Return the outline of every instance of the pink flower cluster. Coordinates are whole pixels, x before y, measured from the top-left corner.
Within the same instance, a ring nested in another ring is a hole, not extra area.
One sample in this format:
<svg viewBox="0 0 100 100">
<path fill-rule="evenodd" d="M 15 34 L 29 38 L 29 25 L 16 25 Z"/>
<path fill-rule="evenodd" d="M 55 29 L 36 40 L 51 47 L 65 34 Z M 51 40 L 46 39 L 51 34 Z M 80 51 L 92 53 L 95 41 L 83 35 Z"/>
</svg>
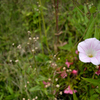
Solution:
<svg viewBox="0 0 100 100">
<path fill-rule="evenodd" d="M 97 71 L 97 72 L 94 73 L 97 74 L 99 77 L 100 73 L 100 64 L 99 67 Z"/>
<path fill-rule="evenodd" d="M 77 91 L 78 90 L 73 90 L 70 88 L 70 84 L 67 89 L 64 90 L 64 93 L 67 94 L 73 94 L 73 92 L 76 93 Z"/>
<path fill-rule="evenodd" d="M 65 63 L 69 69 L 69 66 L 73 64 L 73 62 L 68 62 L 67 58 Z"/>
<path fill-rule="evenodd" d="M 73 69 L 72 74 L 77 75 L 78 73 L 78 71 L 77 70 L 74 70 Z"/>
</svg>

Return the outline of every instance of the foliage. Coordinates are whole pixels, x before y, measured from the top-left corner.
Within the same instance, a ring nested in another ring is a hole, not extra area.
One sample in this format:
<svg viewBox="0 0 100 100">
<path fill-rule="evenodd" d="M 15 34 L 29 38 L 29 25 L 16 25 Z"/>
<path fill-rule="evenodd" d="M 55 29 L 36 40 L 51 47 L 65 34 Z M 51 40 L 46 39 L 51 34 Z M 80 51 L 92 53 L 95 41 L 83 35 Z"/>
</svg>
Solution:
<svg viewBox="0 0 100 100">
<path fill-rule="evenodd" d="M 16 0 L 18 1 L 12 0 L 8 1 L 4 0 L 0 2 L 0 6 L 1 4 L 0 10 L 1 14 L 0 15 L 0 25 L 1 29 L 0 34 L 0 100 L 21 100 L 28 99 L 32 100 L 36 99 L 41 100 L 70 100 L 91 100 L 100 99 L 100 87 L 99 82 L 100 76 L 96 75 L 95 73 L 98 69 L 93 65 L 89 63 L 87 64 L 80 61 L 78 57 L 78 53 L 75 53 L 77 49 L 77 45 L 80 41 L 91 37 L 95 37 L 100 40 L 100 36 L 99 32 L 100 28 L 99 23 L 100 25 L 100 18 L 99 20 L 100 14 L 99 10 L 100 8 L 100 4 L 99 0 L 97 2 L 89 0 L 85 1 L 65 0 L 60 1 L 58 7 L 58 13 L 56 12 L 57 8 L 57 0 L 41 0 L 37 1 L 33 0 L 32 1 L 24 0 Z M 72 91 L 77 89 L 77 92 L 72 94 L 64 94 L 64 90 L 68 88 L 69 84 Z M 57 21 L 55 17 L 56 14 L 58 14 L 58 33 L 56 27 Z M 75 70 L 79 73 L 76 74 L 72 73 L 73 70 Z M 70 65 L 68 69 L 68 64 Z"/>
</svg>

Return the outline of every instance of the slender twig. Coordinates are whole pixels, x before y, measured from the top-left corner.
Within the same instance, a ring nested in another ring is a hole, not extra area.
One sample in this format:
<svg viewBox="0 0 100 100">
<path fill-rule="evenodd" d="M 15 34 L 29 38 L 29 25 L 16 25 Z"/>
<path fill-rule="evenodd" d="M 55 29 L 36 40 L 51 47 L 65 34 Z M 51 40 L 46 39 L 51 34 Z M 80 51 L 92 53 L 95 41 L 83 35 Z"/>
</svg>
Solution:
<svg viewBox="0 0 100 100">
<path fill-rule="evenodd" d="M 57 3 L 56 0 L 54 0 L 55 13 L 56 21 L 56 34 L 59 34 L 58 30 L 59 32 L 58 27 L 59 29 L 58 24 L 58 10 L 59 4 L 59 0 L 57 0 Z M 59 35 L 56 35 L 55 39 L 56 37 L 55 42 L 56 46 L 55 44 L 56 47 L 57 52 L 58 50 L 58 46 L 57 46 L 59 43 Z"/>
</svg>

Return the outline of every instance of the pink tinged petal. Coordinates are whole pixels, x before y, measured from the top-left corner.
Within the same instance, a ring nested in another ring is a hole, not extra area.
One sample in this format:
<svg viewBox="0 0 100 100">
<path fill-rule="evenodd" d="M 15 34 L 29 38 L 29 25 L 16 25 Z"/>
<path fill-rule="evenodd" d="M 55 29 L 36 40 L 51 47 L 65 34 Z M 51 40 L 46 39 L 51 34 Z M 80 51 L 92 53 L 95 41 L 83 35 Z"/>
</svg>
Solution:
<svg viewBox="0 0 100 100">
<path fill-rule="evenodd" d="M 78 71 L 77 70 L 73 70 L 72 73 L 75 75 L 77 75 Z"/>
<path fill-rule="evenodd" d="M 70 93 L 66 90 L 64 90 L 64 93 L 66 94 Z"/>
<path fill-rule="evenodd" d="M 78 54 L 78 50 L 76 50 L 75 53 Z"/>
<path fill-rule="evenodd" d="M 80 42 L 78 45 L 78 51 L 84 53 L 85 53 L 85 52 L 88 48 L 87 49 L 87 44 L 83 41 L 84 42 Z"/>
<path fill-rule="evenodd" d="M 73 90 L 75 94 L 77 91 L 77 90 Z"/>
<path fill-rule="evenodd" d="M 91 43 L 91 48 L 96 49 L 100 43 L 100 41 L 95 38 L 94 37 Z"/>
<path fill-rule="evenodd" d="M 100 73 L 100 70 L 99 70 L 96 72 L 94 73 L 97 74 L 99 77 Z"/>
<path fill-rule="evenodd" d="M 69 62 L 65 62 L 65 63 L 69 69 L 70 63 Z"/>
<path fill-rule="evenodd" d="M 43 83 L 45 86 L 47 84 L 44 80 Z"/>
<path fill-rule="evenodd" d="M 95 65 L 99 65 L 100 63 L 98 62 L 100 62 L 96 57 L 92 57 L 91 59 L 91 63 L 93 63 Z"/>
<path fill-rule="evenodd" d="M 69 94 L 73 94 L 73 91 L 71 90 L 70 89 Z"/>
<path fill-rule="evenodd" d="M 88 38 L 90 39 L 86 39 L 85 41 L 86 45 L 87 43 L 89 47 L 93 48 L 97 46 L 99 42 L 100 41 L 95 38 Z"/>
<path fill-rule="evenodd" d="M 64 93 L 67 94 L 73 94 L 73 92 L 76 93 L 78 91 L 76 90 L 71 90 L 69 85 L 68 88 L 64 90 Z"/>
<path fill-rule="evenodd" d="M 94 49 L 98 51 L 99 49 L 100 51 L 100 41 L 99 43 Z M 96 45 L 96 44 L 95 43 L 95 45 Z"/>
<path fill-rule="evenodd" d="M 91 62 L 91 60 L 87 55 L 83 53 L 79 53 L 79 58 L 82 62 L 86 63 L 87 62 Z"/>
<path fill-rule="evenodd" d="M 67 75 L 66 71 L 63 71 L 61 74 L 62 79 L 63 78 L 67 77 Z"/>
</svg>

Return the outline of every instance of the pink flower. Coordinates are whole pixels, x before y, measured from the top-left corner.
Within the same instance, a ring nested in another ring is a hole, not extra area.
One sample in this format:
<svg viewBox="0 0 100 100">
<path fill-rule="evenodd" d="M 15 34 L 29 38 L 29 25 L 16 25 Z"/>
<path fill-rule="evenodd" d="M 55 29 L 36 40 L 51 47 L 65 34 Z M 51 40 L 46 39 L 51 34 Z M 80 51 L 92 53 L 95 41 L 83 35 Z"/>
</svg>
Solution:
<svg viewBox="0 0 100 100">
<path fill-rule="evenodd" d="M 77 70 L 73 70 L 72 73 L 75 75 L 77 75 L 78 71 Z"/>
<path fill-rule="evenodd" d="M 88 39 L 84 40 L 86 41 L 81 42 L 78 44 L 79 58 L 82 62 L 87 63 L 91 62 L 92 63 L 95 65 L 99 65 L 100 63 L 100 41 L 95 38 L 90 38 Z"/>
<path fill-rule="evenodd" d="M 69 66 L 73 64 L 73 62 L 68 62 L 68 60 L 67 59 L 65 63 L 69 69 Z"/>
<path fill-rule="evenodd" d="M 76 90 L 71 90 L 70 86 L 68 86 L 68 88 L 64 90 L 64 93 L 67 94 L 73 94 L 73 92 L 76 93 L 78 91 Z"/>
<path fill-rule="evenodd" d="M 61 74 L 62 79 L 63 78 L 67 77 L 67 75 L 66 71 L 62 71 Z"/>
<path fill-rule="evenodd" d="M 99 77 L 100 71 L 100 65 L 99 68 L 97 72 L 94 73 L 97 74 Z"/>
<path fill-rule="evenodd" d="M 50 86 L 50 82 L 47 82 L 43 81 L 43 85 L 44 83 L 45 87 L 49 87 Z"/>
<path fill-rule="evenodd" d="M 76 50 L 75 53 L 78 54 L 78 50 Z"/>
<path fill-rule="evenodd" d="M 100 71 L 99 69 L 97 72 L 94 73 L 97 74 L 99 77 Z"/>
</svg>

